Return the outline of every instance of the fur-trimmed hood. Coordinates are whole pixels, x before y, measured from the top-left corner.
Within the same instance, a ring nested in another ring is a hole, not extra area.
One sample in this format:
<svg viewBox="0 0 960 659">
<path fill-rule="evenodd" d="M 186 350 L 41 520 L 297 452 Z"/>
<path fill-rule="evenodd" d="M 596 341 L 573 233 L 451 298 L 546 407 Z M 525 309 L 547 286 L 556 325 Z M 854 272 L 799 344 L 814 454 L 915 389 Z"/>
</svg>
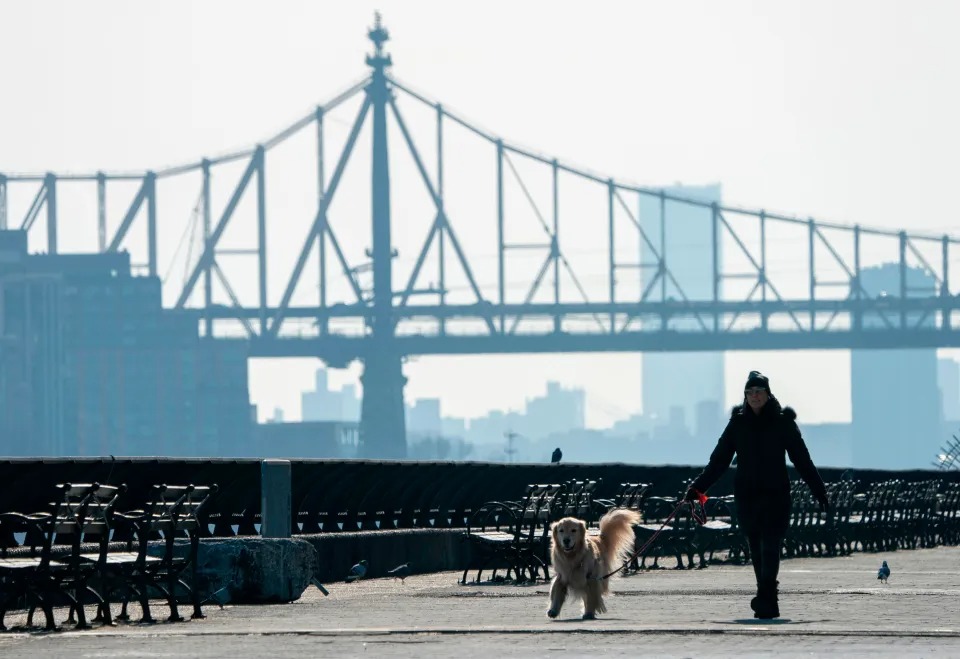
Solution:
<svg viewBox="0 0 960 659">
<path fill-rule="evenodd" d="M 795 421 L 797 417 L 796 411 L 791 406 L 786 406 L 779 409 L 779 414 L 789 421 Z M 746 408 L 745 404 L 732 406 L 730 419 L 733 419 L 740 415 L 744 414 Z M 779 408 L 779 402 L 775 405 Z"/>
</svg>

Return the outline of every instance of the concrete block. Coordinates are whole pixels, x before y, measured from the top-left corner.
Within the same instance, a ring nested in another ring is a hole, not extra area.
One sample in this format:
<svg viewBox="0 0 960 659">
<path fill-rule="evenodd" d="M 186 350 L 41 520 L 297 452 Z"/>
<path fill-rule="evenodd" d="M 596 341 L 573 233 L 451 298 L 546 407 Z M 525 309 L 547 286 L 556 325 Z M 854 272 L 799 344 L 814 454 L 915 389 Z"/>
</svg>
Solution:
<svg viewBox="0 0 960 659">
<path fill-rule="evenodd" d="M 242 604 L 281 603 L 299 599 L 317 570 L 317 552 L 312 544 L 302 539 L 267 539 L 255 537 L 222 538 L 208 538 L 201 541 L 198 552 L 198 565 L 197 587 L 203 598 L 224 588 L 228 589 L 230 602 Z M 148 549 L 152 555 L 163 555 L 163 543 L 157 543 Z M 188 549 L 187 542 L 177 542 L 176 553 L 185 553 Z"/>
</svg>

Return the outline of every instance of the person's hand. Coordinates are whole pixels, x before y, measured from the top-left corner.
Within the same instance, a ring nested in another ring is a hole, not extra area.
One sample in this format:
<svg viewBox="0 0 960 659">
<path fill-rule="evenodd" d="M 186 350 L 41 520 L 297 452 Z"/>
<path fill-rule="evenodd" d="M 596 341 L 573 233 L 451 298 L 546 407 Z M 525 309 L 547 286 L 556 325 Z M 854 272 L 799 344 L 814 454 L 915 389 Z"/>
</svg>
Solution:
<svg viewBox="0 0 960 659">
<path fill-rule="evenodd" d="M 688 502 L 698 502 L 700 499 L 700 494 L 697 490 L 693 488 L 689 488 L 686 492 L 683 498 L 683 501 Z"/>
</svg>

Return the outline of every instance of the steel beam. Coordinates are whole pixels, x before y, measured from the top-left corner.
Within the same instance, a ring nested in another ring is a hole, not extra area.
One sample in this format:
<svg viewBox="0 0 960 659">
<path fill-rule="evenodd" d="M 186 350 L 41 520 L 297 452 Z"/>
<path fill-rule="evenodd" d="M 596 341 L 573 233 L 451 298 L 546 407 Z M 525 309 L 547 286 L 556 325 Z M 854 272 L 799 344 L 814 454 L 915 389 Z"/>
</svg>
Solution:
<svg viewBox="0 0 960 659">
<path fill-rule="evenodd" d="M 942 240 L 942 278 L 939 292 L 944 305 L 941 311 L 941 328 L 945 331 L 950 331 L 952 327 L 951 311 L 948 302 L 951 295 L 949 287 L 949 236 L 944 236 Z"/>
<path fill-rule="evenodd" d="M 319 106 L 316 110 L 317 167 L 318 189 L 317 204 L 320 209 L 323 205 L 323 201 L 326 193 L 325 164 L 324 119 L 324 110 Z M 321 228 L 317 236 L 318 259 L 319 269 L 319 309 L 327 308 L 326 244 L 326 215 L 321 220 Z M 327 333 L 329 328 L 327 320 L 318 318 L 318 330 L 322 335 Z"/>
<path fill-rule="evenodd" d="M 559 221 L 559 213 L 558 162 L 554 160 L 552 168 L 553 226 L 553 231 L 550 248 L 553 261 L 554 289 L 554 303 L 560 305 L 560 276 Z M 554 316 L 554 332 L 561 332 L 561 320 L 559 316 Z"/>
<path fill-rule="evenodd" d="M 7 230 L 8 226 L 8 209 L 7 186 L 7 179 L 5 175 L 0 174 L 0 230 Z"/>
<path fill-rule="evenodd" d="M 106 198 L 106 175 L 102 172 L 98 172 L 97 177 L 97 197 L 98 219 L 97 223 L 98 231 L 98 251 L 101 253 L 105 252 L 107 247 L 106 238 L 107 233 L 106 220 L 107 215 Z"/>
<path fill-rule="evenodd" d="M 202 165 L 203 229 L 203 240 L 204 252 L 209 248 L 212 229 L 211 200 L 211 177 L 209 160 L 203 159 Z M 207 263 L 203 269 L 203 290 L 204 308 L 207 312 L 204 319 L 204 337 L 212 337 L 212 322 L 209 312 L 212 302 L 212 263 Z"/>
<path fill-rule="evenodd" d="M 504 200 L 503 171 L 504 148 L 502 140 L 496 140 L 496 152 L 497 158 L 496 165 L 497 195 L 497 227 L 498 287 L 498 300 L 501 306 L 506 303 L 505 285 L 505 233 Z M 501 333 L 506 333 L 506 318 L 501 315 L 499 328 Z"/>
<path fill-rule="evenodd" d="M 57 187 L 57 176 L 52 173 L 48 173 L 45 178 L 46 200 L 47 238 L 47 252 L 52 255 L 57 253 L 58 241 Z"/>
<path fill-rule="evenodd" d="M 157 236 L 157 206 L 156 183 L 156 174 L 151 171 L 146 174 L 144 182 L 145 188 L 145 200 L 147 204 L 147 232 L 148 254 L 148 271 L 149 275 L 154 277 L 158 275 Z"/>
<path fill-rule="evenodd" d="M 446 218 L 444 199 L 444 171 L 443 148 L 443 107 L 438 103 L 436 107 L 437 115 L 437 196 L 441 205 L 438 216 L 444 218 L 444 224 L 441 228 L 438 245 L 438 267 L 439 303 L 443 306 L 446 302 L 446 292 L 445 244 Z M 446 331 L 446 319 L 440 319 L 440 334 L 444 335 Z"/>
<path fill-rule="evenodd" d="M 149 185 L 147 176 L 145 175 L 142 181 L 139 191 L 135 196 L 113 238 L 107 247 L 106 251 L 111 252 L 116 252 L 130 228 L 146 197 Z"/>
<path fill-rule="evenodd" d="M 255 152 L 256 166 L 257 218 L 257 231 L 258 241 L 257 245 L 258 265 L 259 311 L 260 333 L 264 335 L 267 331 L 267 314 L 268 310 L 267 287 L 267 229 L 265 183 L 266 176 L 265 163 L 265 151 L 263 146 L 258 146 Z"/>
</svg>

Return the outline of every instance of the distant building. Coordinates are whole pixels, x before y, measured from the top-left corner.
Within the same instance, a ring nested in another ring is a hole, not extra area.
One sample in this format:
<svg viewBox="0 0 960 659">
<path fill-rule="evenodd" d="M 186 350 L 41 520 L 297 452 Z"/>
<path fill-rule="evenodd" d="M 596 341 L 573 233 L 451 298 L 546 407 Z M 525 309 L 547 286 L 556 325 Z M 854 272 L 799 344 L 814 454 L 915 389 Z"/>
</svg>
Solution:
<svg viewBox="0 0 960 659">
<path fill-rule="evenodd" d="M 162 310 L 158 277 L 132 277 L 128 253 L 27 255 L 25 233 L 0 230 L 0 395 L 4 400 L 0 414 L 0 454 L 42 456 L 97 455 L 164 456 L 218 456 L 249 444 L 250 430 L 246 342 L 200 340 L 195 322 L 186 315 Z"/>
<path fill-rule="evenodd" d="M 690 450 L 702 454 L 711 450 L 720 436 L 729 417 L 728 409 L 723 407 L 719 400 L 706 399 L 697 402 L 695 406 L 695 413 L 692 442 Z"/>
<path fill-rule="evenodd" d="M 361 401 L 355 385 L 346 385 L 339 391 L 330 389 L 328 382 L 328 371 L 324 368 L 319 368 L 315 373 L 315 390 L 301 392 L 301 416 L 304 421 L 336 421 L 348 423 L 359 422 Z"/>
<path fill-rule="evenodd" d="M 665 298 L 680 301 L 684 295 L 689 299 L 701 301 L 713 299 L 713 240 L 712 209 L 664 199 L 663 205 L 658 197 L 642 195 L 639 208 L 639 222 L 654 249 L 644 239 L 640 242 L 641 264 L 655 265 L 657 261 L 653 250 L 661 252 L 661 237 L 665 246 L 666 266 L 675 281 L 668 278 L 665 284 Z M 686 422 L 693 421 L 701 432 L 700 424 L 707 421 L 698 405 L 707 400 L 722 410 L 725 395 L 724 358 L 723 352 L 665 353 L 645 352 L 642 357 L 642 404 L 644 416 L 657 416 L 661 423 L 666 423 L 674 406 L 681 406 Z M 665 188 L 666 194 L 707 203 L 721 203 L 721 188 L 720 184 L 704 186 L 677 186 Z M 677 330 L 699 330 L 699 324 L 693 318 L 676 318 L 669 326 Z M 664 293 L 658 278 L 647 300 L 660 301 Z M 652 282 L 657 270 L 645 266 L 642 270 L 644 288 Z M 710 428 L 711 436 L 717 433 L 717 428 Z M 666 233 L 661 235 L 661 219 Z M 655 325 L 644 329 L 657 329 L 656 320 Z"/>
<path fill-rule="evenodd" d="M 412 406 L 407 406 L 407 428 L 408 434 L 414 434 L 437 437 L 443 434 L 441 415 L 441 404 L 439 399 L 434 398 L 430 399 L 416 399 Z"/>
<path fill-rule="evenodd" d="M 497 445 L 497 458 L 506 460 L 508 455 L 500 453 L 500 445 L 506 446 L 508 435 L 513 435 L 514 450 L 521 451 L 525 445 L 551 435 L 585 429 L 585 390 L 578 388 L 565 388 L 558 382 L 548 382 L 546 395 L 527 400 L 523 412 L 506 412 L 495 410 L 483 417 L 471 420 L 465 432 L 465 438 L 474 445 Z"/>
<path fill-rule="evenodd" d="M 938 386 L 940 390 L 943 417 L 945 421 L 960 422 L 960 364 L 955 360 L 947 358 L 942 358 L 937 361 L 938 371 Z"/>
<path fill-rule="evenodd" d="M 528 435 L 534 438 L 539 438 L 555 433 L 583 429 L 585 425 L 585 390 L 578 388 L 565 389 L 560 383 L 551 381 L 547 385 L 547 391 L 545 396 L 527 400 L 525 425 Z"/>
<path fill-rule="evenodd" d="M 942 412 L 940 392 L 938 388 L 938 362 L 935 348 L 919 349 L 851 350 L 852 461 L 855 468 L 900 469 L 928 468 L 942 444 Z M 869 297 L 900 296 L 900 268 L 898 262 L 861 270 L 861 284 Z M 910 267 L 906 271 L 907 297 L 936 295 L 935 279 L 924 270 Z M 883 327 L 886 323 L 879 314 L 865 314 L 863 322 L 864 329 Z M 933 318 L 924 319 L 908 313 L 908 323 L 932 326 Z M 890 313 L 888 320 L 895 324 L 899 322 L 899 314 Z M 821 381 L 829 388 L 829 379 Z"/>
<path fill-rule="evenodd" d="M 26 232 L 0 230 L 0 454 L 19 455 L 40 451 L 39 455 L 61 455 L 70 445 L 72 433 L 65 425 L 69 416 L 64 385 L 63 310 L 60 281 L 55 275 L 26 272 Z"/>
<path fill-rule="evenodd" d="M 809 424 L 800 420 L 799 426 L 811 456 L 818 467 L 850 468 L 855 466 L 852 453 L 852 425 L 848 423 L 831 423 Z"/>
<path fill-rule="evenodd" d="M 355 458 L 358 438 L 358 424 L 332 421 L 285 422 L 280 421 L 253 425 L 252 443 L 237 457 L 295 459 Z"/>
</svg>

